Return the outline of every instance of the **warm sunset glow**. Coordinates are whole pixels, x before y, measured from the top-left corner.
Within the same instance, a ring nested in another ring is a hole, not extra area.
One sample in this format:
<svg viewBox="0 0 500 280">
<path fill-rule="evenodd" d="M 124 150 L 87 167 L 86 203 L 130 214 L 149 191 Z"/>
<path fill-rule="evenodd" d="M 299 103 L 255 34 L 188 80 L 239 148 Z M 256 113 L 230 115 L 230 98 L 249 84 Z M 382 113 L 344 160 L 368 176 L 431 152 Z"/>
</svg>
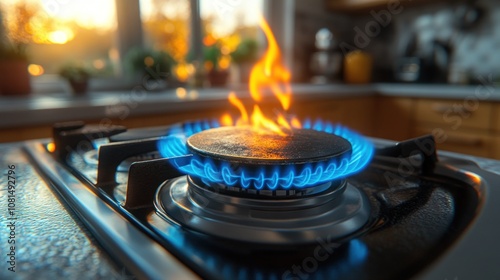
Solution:
<svg viewBox="0 0 500 280">
<path fill-rule="evenodd" d="M 175 75 L 178 80 L 182 82 L 186 82 L 189 78 L 194 72 L 195 70 L 193 65 L 184 62 L 180 62 L 175 66 L 173 70 Z"/>
<path fill-rule="evenodd" d="M 206 46 L 211 46 L 215 44 L 217 42 L 215 38 L 211 35 L 208 35 L 203 38 L 203 44 Z"/>
<path fill-rule="evenodd" d="M 270 131 L 281 135 L 285 135 L 293 128 L 300 128 L 301 125 L 298 119 L 288 117 L 285 113 L 290 108 L 292 95 L 290 84 L 291 74 L 281 63 L 281 54 L 278 45 L 268 24 L 262 17 L 260 21 L 260 26 L 264 32 L 268 41 L 268 48 L 265 54 L 254 66 L 251 72 L 250 77 L 249 87 L 252 99 L 257 103 L 263 99 L 263 94 L 268 91 L 272 92 L 279 101 L 281 105 L 281 112 L 271 117 L 265 116 L 260 107 L 255 103 L 250 118 L 244 105 L 236 96 L 232 91 L 228 96 L 229 102 L 239 110 L 241 114 L 240 118 L 234 121 L 227 115 L 224 115 L 221 119 L 221 123 L 225 125 L 229 124 L 238 125 L 249 125 L 262 131 Z"/>
<path fill-rule="evenodd" d="M 5 17 L 4 20 L 10 37 L 17 42 L 27 43 L 31 41 L 36 44 L 65 44 L 74 39 L 78 28 L 93 29 L 98 32 L 103 32 L 116 28 L 115 6 L 114 1 L 85 0 L 61 1 L 40 1 L 10 0 L 2 5 Z"/>
<path fill-rule="evenodd" d="M 69 31 L 56 30 L 58 31 L 54 31 L 48 34 L 48 38 L 51 43 L 56 44 L 64 44 L 66 43 L 74 38 L 74 34 L 71 31 L 67 30 Z"/>
<path fill-rule="evenodd" d="M 195 100 L 199 98 L 199 92 L 196 90 L 190 90 L 188 94 L 188 98 L 192 100 Z"/>
<path fill-rule="evenodd" d="M 44 74 L 44 69 L 41 65 L 35 64 L 30 64 L 28 67 L 28 72 L 33 76 L 39 76 Z"/>
<path fill-rule="evenodd" d="M 221 57 L 218 62 L 219 68 L 223 69 L 227 69 L 229 68 L 231 63 L 231 59 L 229 55 L 226 55 Z"/>
<path fill-rule="evenodd" d="M 74 0 L 70 1 L 41 1 L 44 12 L 49 16 L 62 21 L 72 21 L 78 24 L 79 26 L 90 29 L 114 29 L 116 25 L 116 21 L 115 12 L 116 10 L 114 1 L 90 0 Z"/>
<path fill-rule="evenodd" d="M 99 70 L 103 69 L 106 65 L 105 61 L 101 59 L 98 59 L 94 60 L 92 64 L 94 67 L 94 68 Z"/>
<path fill-rule="evenodd" d="M 182 88 L 180 87 L 176 89 L 176 96 L 180 99 L 185 99 L 187 95 L 187 92 L 185 88 Z"/>
</svg>

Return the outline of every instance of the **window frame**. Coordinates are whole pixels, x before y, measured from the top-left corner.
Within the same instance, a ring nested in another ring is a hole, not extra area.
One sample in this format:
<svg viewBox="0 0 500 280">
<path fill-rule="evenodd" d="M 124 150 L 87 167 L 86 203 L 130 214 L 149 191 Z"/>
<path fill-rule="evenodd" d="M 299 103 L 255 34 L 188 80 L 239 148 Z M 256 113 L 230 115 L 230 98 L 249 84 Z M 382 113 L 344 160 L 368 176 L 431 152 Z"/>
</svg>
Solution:
<svg viewBox="0 0 500 280">
<path fill-rule="evenodd" d="M 138 46 L 144 46 L 144 42 L 140 9 L 140 0 L 128 0 L 126 4 L 121 0 L 115 0 L 117 23 L 117 28 L 115 34 L 117 38 L 115 47 L 117 47 L 119 54 L 119 63 L 123 66 L 123 57 L 126 52 L 132 48 Z M 293 1 L 281 0 L 274 0 L 272 1 L 263 1 L 263 14 L 269 19 L 269 24 L 276 34 L 284 34 L 277 38 L 278 44 L 284 47 L 283 51 L 285 63 L 292 70 L 293 57 L 292 43 L 293 41 L 293 22 L 294 8 Z M 96 77 L 91 79 L 90 86 L 90 91 L 113 91 L 133 88 L 135 86 L 141 85 L 141 78 L 134 79 L 123 75 L 123 68 L 118 70 L 120 73 L 116 77 L 102 78 Z M 31 77 L 32 94 L 39 94 L 69 92 L 67 83 L 62 78 L 57 75 L 46 74 L 38 77 Z M 187 0 L 191 2 L 190 39 L 190 45 L 199 46 L 202 41 L 202 28 L 201 23 L 200 0 Z M 199 58 L 203 57 L 203 49 L 200 47 L 194 47 L 195 57 Z M 257 40 L 263 43 L 266 38 L 262 37 Z M 226 1 L 224 0 L 214 0 L 217 1 Z"/>
</svg>

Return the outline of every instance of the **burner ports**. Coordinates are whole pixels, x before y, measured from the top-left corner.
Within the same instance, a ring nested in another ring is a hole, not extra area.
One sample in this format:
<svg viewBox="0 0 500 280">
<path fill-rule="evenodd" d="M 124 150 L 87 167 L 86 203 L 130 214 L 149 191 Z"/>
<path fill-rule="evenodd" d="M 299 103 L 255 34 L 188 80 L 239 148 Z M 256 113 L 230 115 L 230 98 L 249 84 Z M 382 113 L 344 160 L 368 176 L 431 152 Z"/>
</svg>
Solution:
<svg viewBox="0 0 500 280">
<path fill-rule="evenodd" d="M 209 185 L 213 183 L 226 185 L 231 188 L 237 188 L 259 190 L 286 190 L 307 188 L 327 182 L 340 180 L 356 173 L 363 169 L 370 161 L 373 155 L 373 146 L 370 141 L 343 126 L 317 122 L 313 124 L 306 121 L 303 129 L 293 129 L 289 135 L 268 134 L 253 130 L 251 127 L 220 127 L 200 124 L 192 126 L 197 129 L 180 131 L 161 138 L 158 142 L 158 150 L 162 156 L 171 160 L 172 164 L 185 174 L 202 179 L 205 184 Z M 176 162 L 175 157 L 185 156 L 193 154 L 189 164 L 185 165 Z"/>
</svg>

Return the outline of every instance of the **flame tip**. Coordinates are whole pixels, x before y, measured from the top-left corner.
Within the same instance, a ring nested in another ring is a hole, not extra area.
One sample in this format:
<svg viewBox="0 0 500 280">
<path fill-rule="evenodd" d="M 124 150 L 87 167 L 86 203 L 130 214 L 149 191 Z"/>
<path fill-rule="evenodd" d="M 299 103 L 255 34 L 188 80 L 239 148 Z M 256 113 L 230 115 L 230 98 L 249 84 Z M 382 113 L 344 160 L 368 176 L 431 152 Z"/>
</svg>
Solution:
<svg viewBox="0 0 500 280">
<path fill-rule="evenodd" d="M 252 98 L 257 104 L 263 100 L 263 90 L 270 90 L 278 100 L 280 102 L 281 108 L 285 112 L 289 110 L 291 105 L 291 101 L 290 72 L 282 65 L 280 60 L 281 56 L 278 45 L 270 27 L 265 18 L 261 15 L 259 21 L 260 26 L 266 36 L 268 43 L 268 49 L 264 55 L 253 67 L 250 74 L 249 90 Z M 232 90 L 228 96 L 229 102 L 234 106 L 239 109 L 241 117 L 232 123 L 235 125 L 251 125 L 256 128 L 272 131 L 280 135 L 287 135 L 292 128 L 301 128 L 300 121 L 287 118 L 283 113 L 278 115 L 274 120 L 265 116 L 258 105 L 255 103 L 250 116 L 242 101 L 236 95 Z M 228 117 L 223 117 L 226 119 L 222 123 L 229 123 Z"/>
</svg>

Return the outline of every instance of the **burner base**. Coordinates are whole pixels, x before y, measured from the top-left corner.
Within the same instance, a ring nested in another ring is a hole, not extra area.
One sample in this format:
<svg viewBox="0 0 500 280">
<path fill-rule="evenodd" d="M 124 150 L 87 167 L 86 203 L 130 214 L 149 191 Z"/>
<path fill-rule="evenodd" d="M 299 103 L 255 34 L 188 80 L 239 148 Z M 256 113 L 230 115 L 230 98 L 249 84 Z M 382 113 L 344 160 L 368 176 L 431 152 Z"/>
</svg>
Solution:
<svg viewBox="0 0 500 280">
<path fill-rule="evenodd" d="M 326 183 L 324 192 L 315 195 L 283 199 L 262 199 L 230 196 L 212 191 L 188 182 L 188 178 L 184 176 L 165 182 L 158 190 L 155 202 L 155 206 L 158 214 L 169 221 L 198 232 L 211 236 L 238 241 L 267 245 L 286 245 L 309 244 L 317 242 L 318 238 L 326 238 L 330 240 L 338 240 L 353 234 L 358 231 L 368 222 L 370 215 L 370 205 L 368 199 L 362 192 L 345 181 Z"/>
</svg>

